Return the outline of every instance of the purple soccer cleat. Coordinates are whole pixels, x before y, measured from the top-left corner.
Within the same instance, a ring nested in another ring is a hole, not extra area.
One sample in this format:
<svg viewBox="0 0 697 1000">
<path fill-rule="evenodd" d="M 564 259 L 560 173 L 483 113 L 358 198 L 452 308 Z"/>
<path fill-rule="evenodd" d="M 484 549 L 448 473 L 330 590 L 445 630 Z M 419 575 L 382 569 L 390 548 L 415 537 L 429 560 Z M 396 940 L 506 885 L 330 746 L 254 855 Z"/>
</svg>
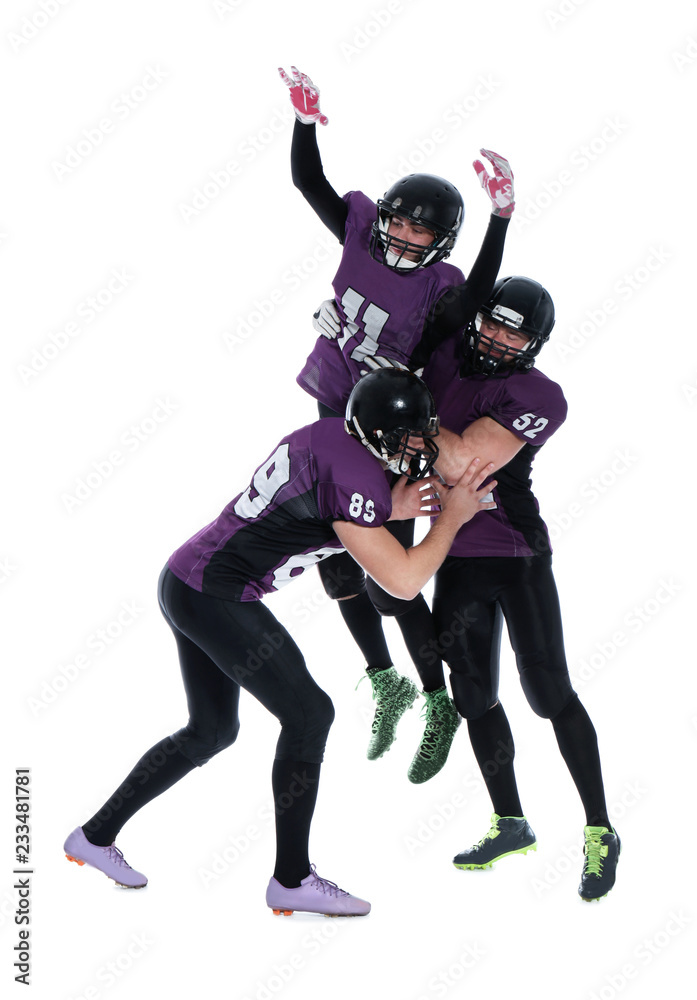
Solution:
<svg viewBox="0 0 697 1000">
<path fill-rule="evenodd" d="M 334 883 L 317 875 L 315 866 L 311 865 L 310 874 L 302 880 L 299 887 L 287 888 L 280 884 L 273 876 L 270 880 L 266 894 L 266 902 L 276 915 L 291 915 L 294 911 L 317 913 L 332 917 L 365 915 L 371 911 L 371 904 L 342 890 Z"/>
<path fill-rule="evenodd" d="M 148 880 L 143 874 L 133 869 L 126 861 L 121 851 L 113 844 L 106 847 L 97 846 L 90 843 L 85 836 L 82 828 L 78 826 L 67 838 L 64 845 L 67 859 L 75 862 L 79 865 L 87 864 L 97 869 L 105 874 L 119 885 L 126 888 L 140 888 L 145 886 Z"/>
</svg>

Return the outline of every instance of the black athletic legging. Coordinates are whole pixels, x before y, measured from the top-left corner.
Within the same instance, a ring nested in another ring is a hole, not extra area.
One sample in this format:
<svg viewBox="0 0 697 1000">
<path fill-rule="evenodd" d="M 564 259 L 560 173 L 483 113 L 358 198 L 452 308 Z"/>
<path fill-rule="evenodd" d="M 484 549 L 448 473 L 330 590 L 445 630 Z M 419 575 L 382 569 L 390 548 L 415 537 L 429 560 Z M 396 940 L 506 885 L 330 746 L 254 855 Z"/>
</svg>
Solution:
<svg viewBox="0 0 697 1000">
<path fill-rule="evenodd" d="M 454 700 L 461 714 L 468 719 L 477 719 L 495 704 L 498 697 L 500 642 L 504 617 L 506 622 L 524 693 L 533 710 L 542 717 L 553 718 L 573 696 L 564 649 L 560 607 L 551 565 L 551 556 L 530 557 L 447 557 L 436 575 L 433 608 L 439 651 L 450 667 Z"/>
<path fill-rule="evenodd" d="M 334 717 L 332 701 L 310 676 L 301 652 L 288 632 L 261 601 L 235 602 L 203 594 L 185 584 L 166 567 L 160 577 L 159 598 L 162 611 L 175 635 L 189 711 L 189 723 L 173 737 L 193 764 L 201 765 L 234 741 L 239 729 L 238 708 L 240 688 L 247 690 L 278 718 L 281 728 L 275 755 L 277 760 L 298 760 L 318 763 L 322 761 L 328 732 Z"/>
<path fill-rule="evenodd" d="M 142 807 L 236 740 L 239 729 L 238 711 L 240 688 L 250 691 L 282 724 L 271 776 L 274 799 L 277 849 L 274 876 L 286 887 L 297 886 L 309 872 L 308 840 L 326 739 L 334 717 L 332 701 L 310 676 L 302 655 L 291 636 L 261 602 L 233 602 L 203 594 L 183 583 L 165 566 L 159 580 L 160 607 L 175 636 L 189 711 L 189 724 L 148 749 L 106 802 L 82 827 L 89 841 L 102 847 L 112 844 L 125 823 Z"/>
<path fill-rule="evenodd" d="M 504 617 L 524 692 L 533 710 L 541 717 L 551 719 L 558 745 L 582 800 L 588 825 L 610 827 L 604 792 L 596 732 L 589 717 L 571 685 L 564 648 L 560 608 L 550 555 L 533 557 L 447 557 L 436 576 L 433 606 L 438 651 L 450 666 L 453 697 L 459 711 L 468 721 L 470 740 L 496 812 L 500 816 L 523 815 L 514 774 L 515 746 L 508 721 L 498 698 L 500 641 Z"/>
</svg>

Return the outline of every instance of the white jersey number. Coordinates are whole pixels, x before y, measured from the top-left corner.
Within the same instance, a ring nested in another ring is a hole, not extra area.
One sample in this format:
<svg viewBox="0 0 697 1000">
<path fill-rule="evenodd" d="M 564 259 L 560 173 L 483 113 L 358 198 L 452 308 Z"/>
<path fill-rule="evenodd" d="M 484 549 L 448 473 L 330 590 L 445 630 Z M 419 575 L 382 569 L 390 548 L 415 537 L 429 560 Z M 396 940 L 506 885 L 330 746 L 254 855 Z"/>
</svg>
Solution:
<svg viewBox="0 0 697 1000">
<path fill-rule="evenodd" d="M 280 446 L 256 472 L 252 484 L 238 500 L 234 506 L 235 513 L 241 518 L 252 519 L 256 517 L 269 505 L 280 488 L 290 480 L 289 445 L 287 443 Z M 256 496 L 251 498 L 252 489 L 256 492 Z"/>
<path fill-rule="evenodd" d="M 352 495 L 349 507 L 349 513 L 351 517 L 358 518 L 362 515 L 365 522 L 370 523 L 375 519 L 374 502 L 371 498 L 365 501 L 362 494 L 356 492 Z"/>
<path fill-rule="evenodd" d="M 532 439 L 542 430 L 548 425 L 548 419 L 543 417 L 537 418 L 534 413 L 525 413 L 513 421 L 512 425 L 515 429 L 524 431 L 524 436 Z M 534 424 L 530 429 L 526 430 L 534 419 Z"/>
<path fill-rule="evenodd" d="M 361 363 L 367 356 L 373 356 L 377 353 L 379 336 L 390 314 L 371 302 L 366 309 L 363 318 L 363 327 L 365 334 L 363 342 L 355 347 L 349 356 L 354 360 Z M 342 337 L 337 341 L 339 348 L 343 351 L 348 341 L 361 331 L 355 320 L 366 298 L 349 286 L 342 297 L 341 304 L 348 321 L 345 325 Z"/>
<path fill-rule="evenodd" d="M 323 547 L 311 552 L 291 555 L 286 562 L 275 570 L 273 580 L 274 588 L 279 589 L 300 574 L 292 571 L 303 570 L 313 566 L 325 558 L 335 555 L 344 550 L 336 547 Z"/>
</svg>

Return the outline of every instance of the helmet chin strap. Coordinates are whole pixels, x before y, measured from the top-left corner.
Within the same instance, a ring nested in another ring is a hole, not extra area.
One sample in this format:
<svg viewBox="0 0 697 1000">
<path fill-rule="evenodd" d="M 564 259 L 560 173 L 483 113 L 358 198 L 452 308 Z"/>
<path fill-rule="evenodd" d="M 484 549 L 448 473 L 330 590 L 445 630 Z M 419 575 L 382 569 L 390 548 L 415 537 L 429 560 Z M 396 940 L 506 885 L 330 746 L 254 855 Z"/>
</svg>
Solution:
<svg viewBox="0 0 697 1000">
<path fill-rule="evenodd" d="M 380 430 L 376 430 L 376 435 L 381 442 L 381 449 L 379 452 L 366 437 L 355 415 L 351 421 L 361 443 L 372 455 L 387 465 L 389 469 L 397 474 L 402 475 L 401 462 L 402 455 L 390 455 L 382 443 L 383 434 Z M 345 420 L 345 427 L 348 433 L 352 433 L 349 428 L 349 422 Z"/>
</svg>

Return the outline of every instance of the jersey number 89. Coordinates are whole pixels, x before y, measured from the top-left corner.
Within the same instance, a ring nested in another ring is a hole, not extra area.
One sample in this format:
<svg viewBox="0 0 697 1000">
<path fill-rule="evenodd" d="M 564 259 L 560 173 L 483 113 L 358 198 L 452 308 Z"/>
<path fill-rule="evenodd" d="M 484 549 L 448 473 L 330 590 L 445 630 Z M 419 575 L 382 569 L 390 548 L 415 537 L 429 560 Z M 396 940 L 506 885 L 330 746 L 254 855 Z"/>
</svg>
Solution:
<svg viewBox="0 0 697 1000">
<path fill-rule="evenodd" d="M 363 520 L 369 523 L 373 521 L 375 517 L 374 504 L 373 500 L 369 499 L 365 501 L 362 494 L 357 492 L 353 493 L 349 507 L 349 515 L 354 518 L 359 518 L 362 513 Z"/>
</svg>

